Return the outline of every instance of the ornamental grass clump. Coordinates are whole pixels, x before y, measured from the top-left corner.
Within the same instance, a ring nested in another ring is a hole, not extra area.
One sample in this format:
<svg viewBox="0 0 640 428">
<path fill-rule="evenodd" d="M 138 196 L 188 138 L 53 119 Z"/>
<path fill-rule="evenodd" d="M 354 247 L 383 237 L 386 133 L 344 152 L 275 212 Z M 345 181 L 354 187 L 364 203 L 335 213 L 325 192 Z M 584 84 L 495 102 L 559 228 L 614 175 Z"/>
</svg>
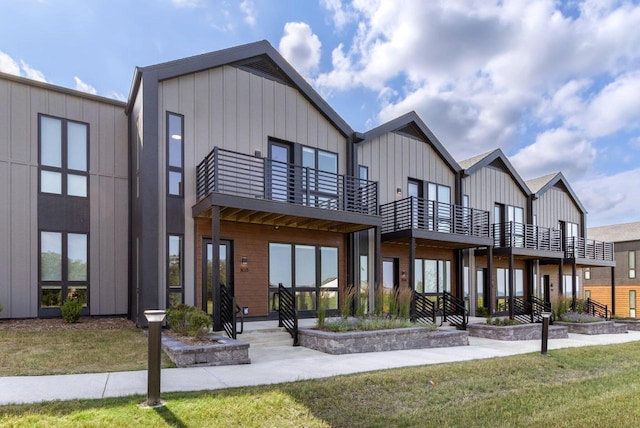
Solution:
<svg viewBox="0 0 640 428">
<path fill-rule="evenodd" d="M 603 318 L 595 316 L 585 313 L 581 313 L 572 311 L 568 311 L 562 315 L 561 319 L 563 322 L 586 323 L 599 322 L 603 321 Z"/>
<path fill-rule="evenodd" d="M 167 311 L 167 321 L 172 330 L 177 334 L 184 336 L 201 337 L 208 333 L 212 323 L 212 321 L 208 314 L 198 308 L 184 304 L 180 304 Z"/>
</svg>

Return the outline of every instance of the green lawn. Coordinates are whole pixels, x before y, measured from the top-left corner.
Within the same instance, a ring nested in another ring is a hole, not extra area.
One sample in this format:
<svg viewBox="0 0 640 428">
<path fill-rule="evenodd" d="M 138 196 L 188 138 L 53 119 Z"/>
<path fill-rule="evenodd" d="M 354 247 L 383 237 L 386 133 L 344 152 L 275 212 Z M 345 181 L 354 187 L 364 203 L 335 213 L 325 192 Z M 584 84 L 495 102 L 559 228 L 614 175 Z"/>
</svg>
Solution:
<svg viewBox="0 0 640 428">
<path fill-rule="evenodd" d="M 147 339 L 142 330 L 132 328 L 130 329 L 106 330 L 29 331 L 0 331 L 0 376 L 65 374 L 113 371 L 143 370 L 147 369 Z M 163 367 L 175 367 L 168 357 L 163 353 Z"/>
<path fill-rule="evenodd" d="M 640 353 L 640 342 L 628 344 L 556 350 L 544 356 L 537 353 L 496 359 L 399 369 L 270 386 L 229 389 L 210 392 L 161 394 L 167 405 L 159 410 L 140 409 L 137 404 L 145 400 L 142 396 L 114 399 L 59 402 L 30 405 L 0 407 L 0 426 L 128 426 L 313 427 L 578 427 L 608 426 L 633 427 L 640 425 L 640 367 L 637 357 Z"/>
</svg>

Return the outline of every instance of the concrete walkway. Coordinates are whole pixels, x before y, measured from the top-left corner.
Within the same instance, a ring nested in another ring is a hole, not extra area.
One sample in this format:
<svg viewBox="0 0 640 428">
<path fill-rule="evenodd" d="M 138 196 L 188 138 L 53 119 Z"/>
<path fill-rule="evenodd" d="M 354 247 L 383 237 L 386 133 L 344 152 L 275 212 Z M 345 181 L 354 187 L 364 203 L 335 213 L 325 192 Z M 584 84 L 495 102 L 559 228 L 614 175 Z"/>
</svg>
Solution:
<svg viewBox="0 0 640 428">
<path fill-rule="evenodd" d="M 511 342 L 469 337 L 470 346 L 341 355 L 330 355 L 301 347 L 282 346 L 250 348 L 251 365 L 163 369 L 161 375 L 161 392 L 210 390 L 224 388 L 278 383 L 402 367 L 473 360 L 536 352 L 540 352 L 540 340 Z M 147 370 L 139 371 L 70 375 L 0 377 L 0 405 L 12 403 L 27 403 L 56 400 L 105 398 L 147 393 Z M 630 331 L 626 334 L 589 336 L 569 333 L 569 339 L 550 339 L 548 345 L 550 350 L 563 348 L 596 345 L 603 345 L 640 341 L 640 331 Z"/>
</svg>

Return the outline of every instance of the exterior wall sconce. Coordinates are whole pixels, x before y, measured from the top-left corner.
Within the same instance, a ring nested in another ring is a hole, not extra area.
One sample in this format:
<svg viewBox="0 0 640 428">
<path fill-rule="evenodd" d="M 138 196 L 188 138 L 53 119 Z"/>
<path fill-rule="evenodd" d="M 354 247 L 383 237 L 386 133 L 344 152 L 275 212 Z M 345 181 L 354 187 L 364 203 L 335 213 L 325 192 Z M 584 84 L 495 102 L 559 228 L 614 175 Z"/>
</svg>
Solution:
<svg viewBox="0 0 640 428">
<path fill-rule="evenodd" d="M 402 189 L 401 187 L 397 187 L 396 191 L 396 195 L 398 196 L 402 196 Z"/>
<path fill-rule="evenodd" d="M 241 262 L 243 266 L 246 266 L 248 263 L 248 257 L 246 256 L 242 256 L 241 258 Z"/>
<path fill-rule="evenodd" d="M 254 156 L 258 158 L 261 158 L 262 156 L 261 150 L 257 150 L 257 148 L 254 152 Z"/>
<path fill-rule="evenodd" d="M 247 272 L 249 271 L 248 266 L 248 257 L 246 256 L 242 256 L 241 259 L 241 271 L 243 272 Z"/>
<path fill-rule="evenodd" d="M 401 279 L 403 282 L 407 281 L 407 275 L 406 271 L 402 271 L 401 275 Z"/>
<path fill-rule="evenodd" d="M 275 230 L 279 230 L 280 228 L 280 226 L 276 225 L 274 227 Z"/>
</svg>

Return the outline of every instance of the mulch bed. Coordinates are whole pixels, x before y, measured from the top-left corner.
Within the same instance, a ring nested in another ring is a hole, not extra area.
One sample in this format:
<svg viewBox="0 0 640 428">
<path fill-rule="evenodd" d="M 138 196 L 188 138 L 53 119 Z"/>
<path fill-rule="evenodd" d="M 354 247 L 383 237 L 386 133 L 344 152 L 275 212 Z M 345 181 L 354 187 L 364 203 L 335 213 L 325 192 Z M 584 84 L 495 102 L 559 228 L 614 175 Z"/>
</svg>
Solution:
<svg viewBox="0 0 640 428">
<path fill-rule="evenodd" d="M 81 317 L 78 323 L 68 323 L 61 318 L 49 319 L 22 319 L 0 320 L 0 331 L 50 331 L 73 330 L 112 330 L 135 329 L 137 328 L 135 323 L 125 317 Z"/>
</svg>

